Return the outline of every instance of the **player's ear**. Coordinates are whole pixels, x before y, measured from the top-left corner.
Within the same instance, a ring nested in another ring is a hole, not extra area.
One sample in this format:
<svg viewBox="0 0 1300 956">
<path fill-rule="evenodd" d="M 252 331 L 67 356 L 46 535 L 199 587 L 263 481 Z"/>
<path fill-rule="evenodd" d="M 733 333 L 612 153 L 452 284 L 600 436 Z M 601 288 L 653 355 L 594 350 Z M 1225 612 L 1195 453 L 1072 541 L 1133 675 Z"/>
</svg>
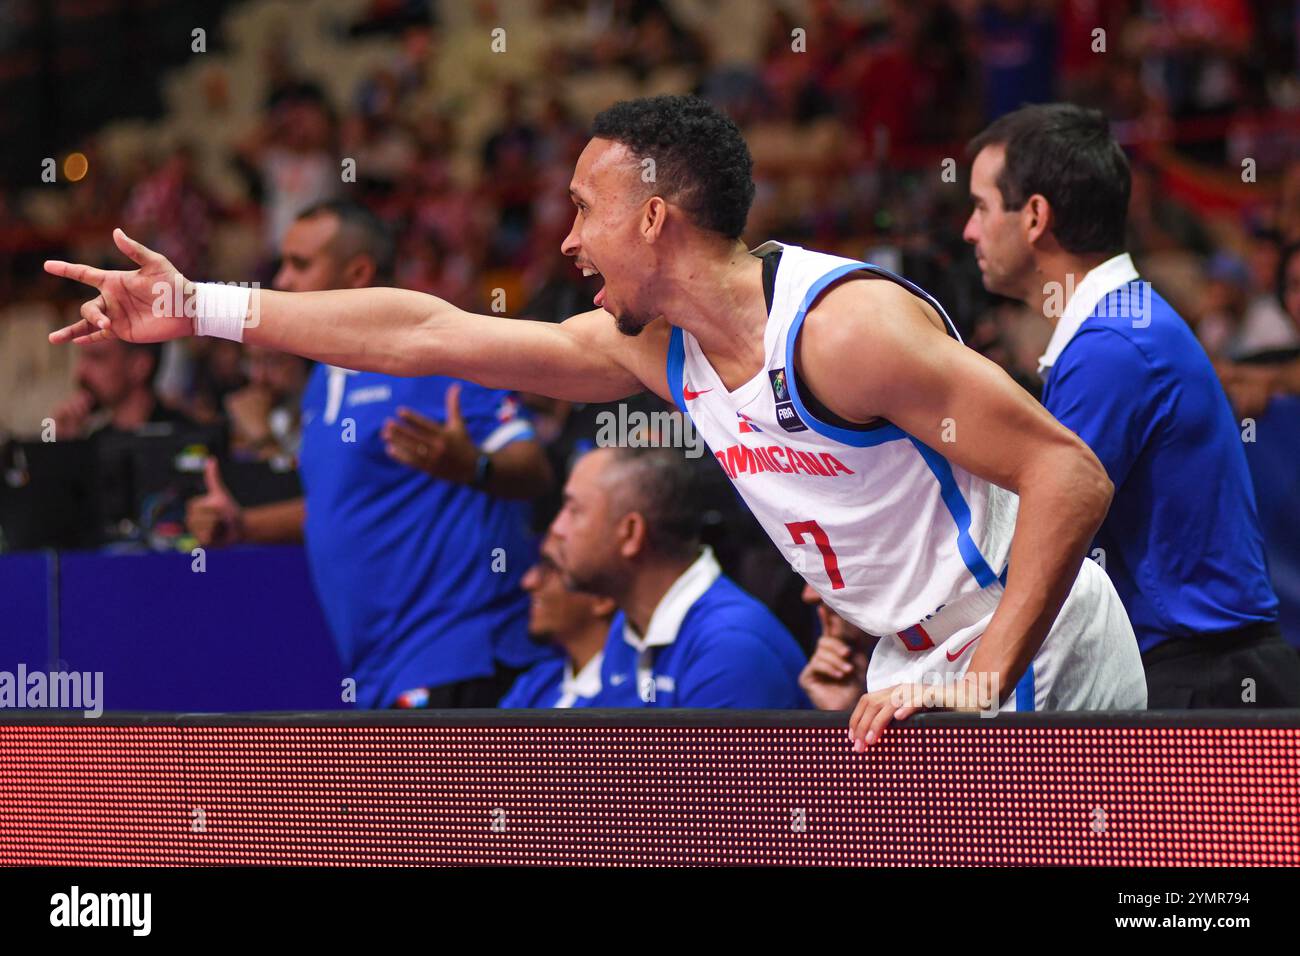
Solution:
<svg viewBox="0 0 1300 956">
<path fill-rule="evenodd" d="M 651 197 L 643 204 L 641 230 L 644 240 L 648 243 L 655 243 L 664 228 L 668 207 L 662 197 L 656 195 Z"/>
</svg>

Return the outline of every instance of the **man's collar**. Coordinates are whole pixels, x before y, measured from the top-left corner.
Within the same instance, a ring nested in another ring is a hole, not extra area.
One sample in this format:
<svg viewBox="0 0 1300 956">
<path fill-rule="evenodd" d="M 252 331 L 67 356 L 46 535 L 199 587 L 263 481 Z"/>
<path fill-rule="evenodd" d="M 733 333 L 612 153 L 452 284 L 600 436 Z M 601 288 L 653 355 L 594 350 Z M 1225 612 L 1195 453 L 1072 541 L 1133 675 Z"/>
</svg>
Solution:
<svg viewBox="0 0 1300 956">
<path fill-rule="evenodd" d="M 1115 290 L 1137 280 L 1139 276 L 1128 253 L 1121 253 L 1101 263 L 1088 272 L 1075 288 L 1056 325 L 1045 352 L 1038 360 L 1038 369 L 1040 376 L 1055 363 L 1060 354 L 1076 333 L 1081 325 L 1093 312 L 1100 301 Z"/>
<path fill-rule="evenodd" d="M 602 686 L 601 677 L 601 670 L 603 659 L 603 650 L 595 655 L 575 676 L 571 661 L 565 661 L 561 691 L 562 696 L 572 695 L 577 698 L 591 698 L 599 694 Z"/>
<path fill-rule="evenodd" d="M 675 641 L 682 621 L 690 609 L 713 584 L 721 574 L 721 569 L 711 549 L 705 545 L 700 555 L 679 577 L 666 592 L 652 613 L 645 638 L 641 639 L 629 621 L 625 623 L 623 638 L 628 644 L 640 652 L 647 648 L 670 645 Z"/>
</svg>

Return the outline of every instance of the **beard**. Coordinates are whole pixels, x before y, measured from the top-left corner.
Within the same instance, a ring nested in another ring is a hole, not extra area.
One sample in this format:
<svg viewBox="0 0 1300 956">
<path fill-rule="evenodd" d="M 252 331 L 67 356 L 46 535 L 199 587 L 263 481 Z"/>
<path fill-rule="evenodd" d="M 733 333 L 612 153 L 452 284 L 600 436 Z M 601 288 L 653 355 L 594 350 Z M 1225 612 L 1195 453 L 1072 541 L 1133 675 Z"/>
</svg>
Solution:
<svg viewBox="0 0 1300 956">
<path fill-rule="evenodd" d="M 561 575 L 564 585 L 569 591 L 596 596 L 611 596 L 613 583 L 612 579 L 600 570 L 592 570 L 580 569 L 576 572 L 563 568 Z"/>
<path fill-rule="evenodd" d="M 631 315 L 627 313 L 621 313 L 615 317 L 615 326 L 618 331 L 625 336 L 630 337 L 635 337 L 639 335 L 648 322 L 640 317 Z"/>
<path fill-rule="evenodd" d="M 554 632 L 549 629 L 534 630 L 530 627 L 527 632 L 527 638 L 531 644 L 538 646 L 548 646 L 554 641 Z"/>
</svg>

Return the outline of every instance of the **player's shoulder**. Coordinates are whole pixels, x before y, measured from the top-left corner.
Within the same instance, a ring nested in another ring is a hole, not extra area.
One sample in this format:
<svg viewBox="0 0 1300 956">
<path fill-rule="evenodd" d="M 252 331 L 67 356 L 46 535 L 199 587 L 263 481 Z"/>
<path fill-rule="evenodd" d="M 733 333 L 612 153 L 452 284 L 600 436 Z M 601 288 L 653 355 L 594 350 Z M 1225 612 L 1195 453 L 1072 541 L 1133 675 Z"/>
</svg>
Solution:
<svg viewBox="0 0 1300 956">
<path fill-rule="evenodd" d="M 847 348 L 852 354 L 860 353 L 864 344 L 877 340 L 882 342 L 920 330 L 944 333 L 942 321 L 933 307 L 898 282 L 865 273 L 851 273 L 834 281 L 808 308 L 803 331 L 804 341 L 821 351 L 840 353 Z"/>
</svg>

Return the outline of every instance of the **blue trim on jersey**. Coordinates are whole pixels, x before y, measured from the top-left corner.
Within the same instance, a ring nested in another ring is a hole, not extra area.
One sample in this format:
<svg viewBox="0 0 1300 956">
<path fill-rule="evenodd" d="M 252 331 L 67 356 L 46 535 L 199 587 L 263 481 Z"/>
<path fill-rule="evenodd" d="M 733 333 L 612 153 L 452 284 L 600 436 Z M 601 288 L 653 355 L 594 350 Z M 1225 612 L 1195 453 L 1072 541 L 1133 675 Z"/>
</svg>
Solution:
<svg viewBox="0 0 1300 956">
<path fill-rule="evenodd" d="M 968 504 L 957 487 L 950 463 L 941 455 L 912 436 L 907 435 L 939 482 L 942 498 L 957 526 L 958 532 L 958 549 L 967 567 L 982 587 L 987 587 L 999 580 L 999 576 L 993 572 L 970 535 L 971 514 Z"/>
<path fill-rule="evenodd" d="M 1005 587 L 1006 585 L 1008 572 L 1009 570 L 1009 565 L 1003 567 L 1002 571 L 998 577 L 998 581 Z"/>
<path fill-rule="evenodd" d="M 970 534 L 971 515 L 969 507 L 956 484 L 950 463 L 943 457 L 892 423 L 875 430 L 862 432 L 831 425 L 821 421 L 809 413 L 799 397 L 795 367 L 795 343 L 808 309 L 826 287 L 852 272 L 865 270 L 896 282 L 936 307 L 952 334 L 956 336 L 951 321 L 935 300 L 908 280 L 875 266 L 854 262 L 834 268 L 811 284 L 787 333 L 786 356 L 786 380 L 794 406 L 802 421 L 817 433 L 852 447 L 871 447 L 888 441 L 906 438 L 912 442 L 940 484 L 942 498 L 958 528 L 958 548 L 964 562 L 981 587 L 987 587 L 999 580 L 982 555 Z"/>
<path fill-rule="evenodd" d="M 1016 712 L 1035 712 L 1035 685 L 1033 660 L 1031 660 L 1025 673 L 1016 686 Z"/>
<path fill-rule="evenodd" d="M 685 404 L 683 388 L 685 353 L 682 328 L 673 326 L 671 330 L 667 358 L 667 384 L 674 401 L 683 414 L 689 416 Z"/>
<path fill-rule="evenodd" d="M 786 363 L 786 380 L 794 407 L 801 421 L 817 433 L 852 447 L 868 447 L 908 437 L 904 431 L 892 423 L 870 431 L 858 431 L 832 425 L 821 421 L 806 409 L 799 395 L 795 372 L 795 346 L 799 332 L 808 310 L 817 297 L 826 287 L 849 273 L 871 268 L 863 263 L 850 263 L 832 270 L 814 282 L 805 296 L 787 334 Z"/>
</svg>

